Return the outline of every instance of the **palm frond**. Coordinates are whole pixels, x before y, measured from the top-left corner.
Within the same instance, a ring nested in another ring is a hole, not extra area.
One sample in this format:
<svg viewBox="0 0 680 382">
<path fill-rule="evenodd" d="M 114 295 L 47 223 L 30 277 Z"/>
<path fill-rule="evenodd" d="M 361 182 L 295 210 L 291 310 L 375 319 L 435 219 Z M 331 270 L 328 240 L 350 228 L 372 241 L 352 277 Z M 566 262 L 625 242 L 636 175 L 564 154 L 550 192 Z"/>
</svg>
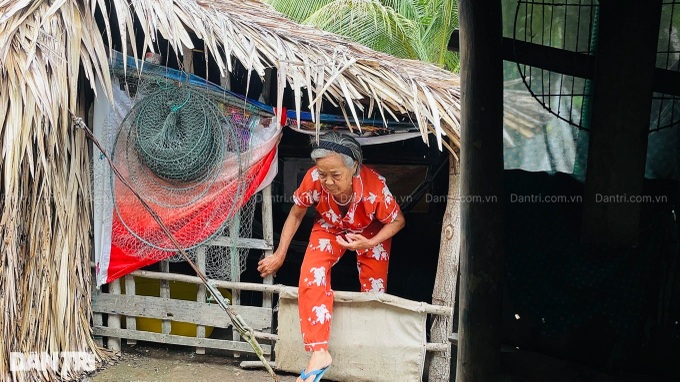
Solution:
<svg viewBox="0 0 680 382">
<path fill-rule="evenodd" d="M 294 0 L 264 0 L 262 1 L 270 5 L 275 9 L 284 14 L 290 19 L 300 23 L 321 8 L 333 2 L 335 0 L 310 0 L 306 1 Z"/>
<path fill-rule="evenodd" d="M 460 73 L 460 55 L 456 52 L 447 51 L 444 56 L 443 63 L 443 67 L 448 70 L 454 73 Z"/>
<path fill-rule="evenodd" d="M 457 4 L 456 0 L 434 0 L 429 2 L 426 8 L 426 13 L 421 22 L 420 39 L 427 42 L 426 46 L 427 52 L 423 60 L 429 62 L 439 65 L 444 65 L 448 49 L 448 43 L 453 30 L 458 27 L 457 10 Z"/>
<path fill-rule="evenodd" d="M 425 15 L 425 8 L 423 3 L 422 5 L 422 0 L 381 0 L 381 2 L 384 6 L 392 8 L 396 12 L 406 18 L 410 20 L 417 21 L 422 19 Z"/>
<path fill-rule="evenodd" d="M 304 21 L 304 24 L 312 25 L 328 32 L 347 37 L 351 41 L 357 42 L 374 50 L 386 53 L 400 58 L 419 59 L 418 40 L 413 38 L 418 35 L 418 29 L 415 23 L 401 15 L 391 8 L 383 5 L 378 0 L 336 0 L 319 9 Z"/>
</svg>

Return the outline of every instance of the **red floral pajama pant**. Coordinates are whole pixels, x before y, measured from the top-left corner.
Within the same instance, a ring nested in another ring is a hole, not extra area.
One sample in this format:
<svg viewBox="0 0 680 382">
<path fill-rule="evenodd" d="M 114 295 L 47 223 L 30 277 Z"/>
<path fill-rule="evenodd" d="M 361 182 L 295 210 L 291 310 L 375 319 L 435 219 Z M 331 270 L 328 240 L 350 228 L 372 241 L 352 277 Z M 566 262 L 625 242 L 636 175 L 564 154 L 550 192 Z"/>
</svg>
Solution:
<svg viewBox="0 0 680 382">
<path fill-rule="evenodd" d="M 317 222 L 313 227 L 309 242 L 301 268 L 299 283 L 299 294 L 298 301 L 301 330 L 306 351 L 314 351 L 328 348 L 328 341 L 330 334 L 330 327 L 333 311 L 333 292 L 331 288 L 331 267 L 338 262 L 346 250 L 336 242 L 336 236 L 343 231 L 326 230 Z M 357 251 L 357 264 L 362 292 L 370 291 L 384 292 L 387 284 L 388 263 L 391 244 L 391 238 L 371 249 Z M 382 224 L 374 222 L 361 232 L 364 237 L 371 238 L 382 228 Z"/>
</svg>

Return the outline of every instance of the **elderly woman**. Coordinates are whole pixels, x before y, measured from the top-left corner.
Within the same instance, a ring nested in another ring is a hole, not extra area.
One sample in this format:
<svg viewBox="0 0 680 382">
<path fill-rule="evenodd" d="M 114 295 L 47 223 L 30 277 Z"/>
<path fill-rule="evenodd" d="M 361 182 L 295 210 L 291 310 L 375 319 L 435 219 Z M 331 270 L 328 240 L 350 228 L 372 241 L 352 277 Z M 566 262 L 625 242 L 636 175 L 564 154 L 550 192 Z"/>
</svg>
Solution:
<svg viewBox="0 0 680 382">
<path fill-rule="evenodd" d="M 333 293 L 330 285 L 331 267 L 338 262 L 347 249 L 356 251 L 361 291 L 385 292 L 391 239 L 405 225 L 405 220 L 397 203 L 385 183 L 385 179 L 373 170 L 362 164 L 362 151 L 357 141 L 352 137 L 335 132 L 323 134 L 310 155 L 316 164 L 306 174 L 301 184 L 294 194 L 294 204 L 284 224 L 278 248 L 272 255 L 258 262 L 258 270 L 263 278 L 275 273 L 282 265 L 292 239 L 309 207 L 315 206 L 317 213 L 301 268 L 299 283 L 299 311 L 302 333 L 306 351 L 313 352 L 307 367 L 296 382 L 319 381 L 332 362 L 328 347 L 332 315 Z"/>
</svg>

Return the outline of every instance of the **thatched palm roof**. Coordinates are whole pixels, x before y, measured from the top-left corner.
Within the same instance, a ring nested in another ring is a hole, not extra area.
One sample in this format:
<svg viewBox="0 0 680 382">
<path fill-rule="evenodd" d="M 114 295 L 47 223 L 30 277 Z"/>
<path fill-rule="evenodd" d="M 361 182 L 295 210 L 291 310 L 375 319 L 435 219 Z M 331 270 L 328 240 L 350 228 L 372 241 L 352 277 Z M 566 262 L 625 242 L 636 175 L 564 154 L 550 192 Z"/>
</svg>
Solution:
<svg viewBox="0 0 680 382">
<path fill-rule="evenodd" d="M 0 0 L 0 135 L 2 143 L 0 162 L 0 238 L 3 244 L 0 265 L 0 337 L 0 380 L 9 374 L 9 351 L 29 352 L 98 351 L 90 335 L 89 279 L 91 195 L 89 161 L 85 135 L 71 126 L 70 112 L 84 116 L 81 69 L 92 84 L 97 77 L 110 87 L 107 51 L 111 46 L 112 30 L 119 30 L 123 41 L 134 40 L 134 33 L 144 33 L 146 49 L 153 50 L 157 34 L 161 34 L 177 52 L 192 47 L 190 30 L 205 42 L 205 48 L 215 59 L 223 73 L 231 69 L 233 55 L 247 68 L 262 76 L 267 67 L 279 69 L 278 105 L 286 83 L 294 89 L 298 108 L 319 112 L 321 103 L 318 95 L 345 108 L 351 116 L 364 107 L 377 110 L 389 121 L 392 114 L 410 113 L 424 134 L 434 132 L 439 142 L 445 133 L 455 149 L 459 144 L 459 89 L 457 77 L 448 72 L 420 62 L 402 60 L 373 51 L 330 34 L 292 23 L 266 5 L 254 0 L 193 1 L 189 0 Z M 52 380 L 58 375 L 67 379 L 78 373 L 53 371 L 16 375 L 17 380 Z M 104 32 L 98 29 L 94 16 L 99 11 L 106 20 L 118 20 L 117 29 L 107 24 Z M 307 92 L 314 105 L 301 105 L 302 93 Z M 133 17 L 141 24 L 141 30 L 134 26 Z M 138 57 L 144 52 L 131 52 Z"/>
<path fill-rule="evenodd" d="M 360 109 L 375 107 L 388 122 L 396 114 L 410 113 L 421 130 L 425 141 L 427 131 L 435 133 L 438 140 L 444 135 L 448 135 L 456 149 L 459 141 L 459 78 L 452 73 L 419 61 L 398 59 L 311 27 L 297 24 L 287 19 L 267 5 L 258 1 L 229 0 L 217 1 L 132 1 L 132 7 L 124 0 L 112 0 L 111 12 L 117 17 L 124 48 L 128 39 L 132 39 L 135 28 L 132 17 L 137 17 L 148 48 L 153 51 L 157 33 L 167 39 L 176 52 L 182 52 L 182 47 L 193 48 L 189 32 L 195 33 L 205 44 L 205 48 L 215 59 L 223 75 L 232 69 L 231 55 L 239 60 L 246 68 L 264 77 L 266 67 L 275 67 L 279 72 L 279 102 L 286 84 L 294 90 L 297 108 L 308 108 L 312 111 L 320 111 L 321 101 L 306 106 L 300 104 L 302 92 L 307 92 L 311 100 L 317 99 L 318 94 L 334 103 L 346 106 L 349 115 L 356 115 Z M 81 34 L 68 37 L 82 40 L 82 63 L 88 73 L 107 73 L 105 42 L 93 27 L 91 15 L 81 14 Z M 10 21 L 3 34 L 12 34 L 12 21 L 23 22 L 19 15 L 29 9 L 19 1 L 2 18 Z M 65 3 L 80 3 L 83 13 L 103 4 L 103 0 L 91 0 Z M 0 53 L 6 53 L 7 45 L 3 46 L 0 39 Z M 106 7 L 100 7 L 107 20 Z M 138 56 L 139 52 L 124 52 Z M 33 1 L 34 6 L 42 1 Z M 65 26 L 72 29 L 79 26 Z"/>
<path fill-rule="evenodd" d="M 136 14 L 151 50 L 157 29 L 176 51 L 182 52 L 181 46 L 193 48 L 187 29 L 193 32 L 205 43 L 205 49 L 213 55 L 223 75 L 231 68 L 230 56 L 235 57 L 248 69 L 264 77 L 266 67 L 275 67 L 279 73 L 279 104 L 286 84 L 294 90 L 297 109 L 309 107 L 311 111 L 320 111 L 321 103 L 317 102 L 313 105 L 300 105 L 302 92 L 307 92 L 313 101 L 319 93 L 332 102 L 347 106 L 348 114 L 355 115 L 356 109 L 374 105 L 389 122 L 391 114 L 411 113 L 425 136 L 429 129 L 439 139 L 445 134 L 451 137 L 454 146 L 458 146 L 459 128 L 459 78 L 447 71 L 419 61 L 398 59 L 369 49 L 338 36 L 290 21 L 267 5 L 258 1 L 227 0 L 223 1 L 175 1 L 173 7 L 158 7 L 163 1 L 133 1 Z M 125 21 L 124 29 L 129 31 L 133 29 L 132 19 L 125 14 L 128 10 L 127 1 L 113 0 L 119 19 Z"/>
</svg>

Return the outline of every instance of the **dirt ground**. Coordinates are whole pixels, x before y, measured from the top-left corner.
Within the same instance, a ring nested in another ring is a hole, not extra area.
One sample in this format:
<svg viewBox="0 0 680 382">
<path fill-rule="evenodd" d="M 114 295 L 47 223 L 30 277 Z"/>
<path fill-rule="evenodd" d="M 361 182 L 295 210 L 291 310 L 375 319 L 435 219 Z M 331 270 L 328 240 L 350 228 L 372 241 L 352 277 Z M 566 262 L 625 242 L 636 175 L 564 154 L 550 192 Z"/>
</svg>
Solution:
<svg viewBox="0 0 680 382">
<path fill-rule="evenodd" d="M 124 345 L 120 356 L 117 360 L 97 371 L 92 375 L 84 378 L 81 382 L 211 382 L 215 381 L 226 382 L 269 382 L 274 380 L 264 368 L 246 370 L 239 367 L 240 362 L 246 360 L 258 360 L 253 356 L 243 356 L 236 358 L 230 353 L 208 350 L 206 355 L 197 355 L 192 347 L 176 347 L 138 342 L 137 345 L 130 346 Z M 281 382 L 295 382 L 297 375 L 276 371 Z"/>
</svg>

